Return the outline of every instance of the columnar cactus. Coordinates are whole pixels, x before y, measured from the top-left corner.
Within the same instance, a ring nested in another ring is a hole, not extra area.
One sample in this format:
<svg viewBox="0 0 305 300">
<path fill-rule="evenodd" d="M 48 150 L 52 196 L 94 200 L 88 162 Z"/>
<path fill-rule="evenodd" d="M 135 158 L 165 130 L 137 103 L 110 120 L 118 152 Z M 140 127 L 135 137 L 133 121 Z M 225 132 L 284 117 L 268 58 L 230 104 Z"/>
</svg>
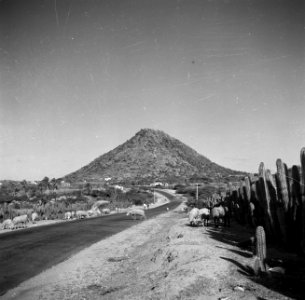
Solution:
<svg viewBox="0 0 305 300">
<path fill-rule="evenodd" d="M 301 184 L 301 180 L 300 171 L 298 167 L 299 166 L 293 165 L 292 170 L 292 181 L 291 188 L 292 208 L 292 219 L 295 220 L 296 220 L 296 216 L 298 208 L 299 207 L 300 207 L 302 203 Z"/>
<path fill-rule="evenodd" d="M 247 175 L 245 178 L 245 194 L 247 202 L 250 202 L 251 196 L 251 184 L 250 179 Z"/>
<path fill-rule="evenodd" d="M 287 170 L 284 163 L 283 163 L 281 159 L 277 159 L 276 164 L 277 168 L 277 172 L 279 183 L 278 189 L 279 195 L 278 199 L 285 211 L 286 212 L 288 212 L 289 202 L 289 191 L 287 181 L 288 173 L 287 175 Z"/>
<path fill-rule="evenodd" d="M 267 186 L 265 171 L 264 163 L 262 162 L 261 161 L 259 168 L 259 184 L 261 201 L 260 202 L 263 208 L 264 216 L 264 223 L 267 233 L 268 237 L 273 235 L 274 227 L 273 217 L 271 213 L 270 204 L 270 195 Z"/>
<path fill-rule="evenodd" d="M 227 189 L 226 187 L 227 193 L 228 191 L 231 196 L 233 190 L 233 186 L 231 182 L 230 181 L 227 185 Z"/>
<path fill-rule="evenodd" d="M 291 196 L 291 188 L 292 180 L 291 176 L 293 175 L 289 174 L 289 171 L 287 166 L 284 162 L 285 171 L 286 175 L 287 189 L 288 193 L 288 197 L 289 201 L 288 206 L 290 208 L 292 207 Z"/>
<path fill-rule="evenodd" d="M 277 196 L 277 189 L 276 182 L 274 177 L 269 169 L 267 169 L 265 173 L 267 186 L 269 192 L 270 198 L 270 208 L 273 219 L 274 231 L 275 236 L 278 238 L 282 237 L 281 236 L 280 231 L 281 233 L 279 222 L 277 216 Z"/>
<path fill-rule="evenodd" d="M 239 184 L 239 208 L 240 206 L 239 215 L 239 221 L 243 224 L 247 223 L 246 222 L 246 211 L 247 211 L 245 198 L 244 187 L 244 182 L 241 180 Z"/>
<path fill-rule="evenodd" d="M 258 225 L 259 223 L 259 218 L 258 213 L 259 209 L 258 200 L 257 183 L 258 182 L 253 182 L 251 185 L 251 201 L 250 205 L 251 211 L 251 218 L 252 226 L 254 227 Z"/>
<path fill-rule="evenodd" d="M 266 240 L 265 232 L 263 227 L 262 226 L 258 226 L 256 229 L 255 236 L 255 254 L 259 260 L 260 271 L 265 272 L 266 272 L 266 259 L 267 255 Z"/>
<path fill-rule="evenodd" d="M 250 199 L 251 201 L 251 184 L 250 179 L 247 175 L 245 178 L 244 185 L 244 194 L 245 198 L 246 214 L 246 220 L 249 225 L 252 225 L 253 223 L 253 221 L 251 215 L 252 215 L 251 212 Z"/>
<path fill-rule="evenodd" d="M 300 158 L 301 162 L 301 170 L 302 178 L 301 182 L 302 186 L 302 196 L 305 196 L 305 148 L 304 146 L 301 150 Z M 304 200 L 305 202 L 305 199 L 301 199 Z"/>
<path fill-rule="evenodd" d="M 263 206 L 261 202 L 262 201 L 261 198 L 260 186 L 260 182 L 259 180 L 255 182 L 252 189 L 253 190 L 253 194 L 255 198 L 255 206 L 257 222 L 257 225 L 263 225 L 264 223 L 264 213 Z"/>
<path fill-rule="evenodd" d="M 301 150 L 300 156 L 301 164 L 301 171 L 302 177 L 301 184 L 302 202 L 302 241 L 301 243 L 303 252 L 305 253 L 305 148 L 304 146 Z"/>
<path fill-rule="evenodd" d="M 290 216 L 291 222 L 291 229 L 290 233 L 292 237 L 292 239 L 293 245 L 296 250 L 299 250 L 300 242 L 302 239 L 302 204 L 300 176 L 300 171 L 298 167 L 294 165 L 292 168 L 292 174 L 291 195 L 292 207 Z"/>
<path fill-rule="evenodd" d="M 287 182 L 287 178 L 285 178 L 289 175 L 286 173 L 286 169 L 284 164 L 281 159 L 277 159 L 276 163 L 277 169 L 276 180 L 277 178 L 278 199 L 277 197 L 278 202 L 277 203 L 277 214 L 279 223 L 281 230 L 282 238 L 284 243 L 287 243 L 288 231 L 288 218 L 289 198 Z"/>
</svg>

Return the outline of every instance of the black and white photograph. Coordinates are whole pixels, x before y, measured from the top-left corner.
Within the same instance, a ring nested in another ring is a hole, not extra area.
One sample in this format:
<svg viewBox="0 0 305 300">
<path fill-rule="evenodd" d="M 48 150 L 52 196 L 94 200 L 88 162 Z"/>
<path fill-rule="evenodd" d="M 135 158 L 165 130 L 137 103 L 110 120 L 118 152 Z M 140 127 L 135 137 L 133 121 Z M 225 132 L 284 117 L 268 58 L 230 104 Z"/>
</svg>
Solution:
<svg viewBox="0 0 305 300">
<path fill-rule="evenodd" d="M 43 300 L 276 300 L 305 300 L 305 0 L 0 0 L 0 299 Z"/>
</svg>

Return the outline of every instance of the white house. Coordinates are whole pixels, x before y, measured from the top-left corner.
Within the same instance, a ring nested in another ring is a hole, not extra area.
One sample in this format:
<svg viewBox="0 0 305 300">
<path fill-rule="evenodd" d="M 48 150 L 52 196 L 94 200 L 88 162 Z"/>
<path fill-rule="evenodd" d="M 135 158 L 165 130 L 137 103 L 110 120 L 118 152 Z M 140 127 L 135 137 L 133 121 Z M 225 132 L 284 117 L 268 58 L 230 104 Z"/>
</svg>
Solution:
<svg viewBox="0 0 305 300">
<path fill-rule="evenodd" d="M 152 184 L 151 182 L 150 187 L 158 187 L 156 186 L 168 187 L 168 183 L 156 182 L 153 183 Z"/>
<path fill-rule="evenodd" d="M 63 180 L 60 182 L 61 187 L 69 187 L 72 185 L 70 183 Z"/>
</svg>

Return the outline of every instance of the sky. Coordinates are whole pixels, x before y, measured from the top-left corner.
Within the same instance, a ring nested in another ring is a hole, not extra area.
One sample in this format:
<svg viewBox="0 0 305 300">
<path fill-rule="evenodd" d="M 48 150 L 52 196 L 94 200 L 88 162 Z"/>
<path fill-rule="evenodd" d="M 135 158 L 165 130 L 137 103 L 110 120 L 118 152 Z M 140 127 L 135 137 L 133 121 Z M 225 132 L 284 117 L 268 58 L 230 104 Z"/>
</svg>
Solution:
<svg viewBox="0 0 305 300">
<path fill-rule="evenodd" d="M 272 171 L 276 170 L 275 161 L 280 158 L 290 166 L 299 163 L 300 150 L 305 144 L 305 16 L 304 1 L 286 0 L 104 0 L 97 1 L 80 0 L 1 0 L 0 5 L 0 179 L 31 180 L 40 180 L 45 176 L 58 178 L 71 173 L 126 141 L 142 128 L 149 128 L 161 130 L 181 141 L 218 164 L 236 170 L 256 172 L 261 161 Z"/>
</svg>

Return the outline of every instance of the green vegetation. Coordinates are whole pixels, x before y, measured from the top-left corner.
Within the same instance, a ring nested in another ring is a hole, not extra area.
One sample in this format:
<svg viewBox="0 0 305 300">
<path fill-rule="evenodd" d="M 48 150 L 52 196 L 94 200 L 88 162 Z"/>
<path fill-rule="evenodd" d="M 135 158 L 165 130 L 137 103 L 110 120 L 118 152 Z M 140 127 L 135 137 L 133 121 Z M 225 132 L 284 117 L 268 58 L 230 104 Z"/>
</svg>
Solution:
<svg viewBox="0 0 305 300">
<path fill-rule="evenodd" d="M 214 204 L 219 201 L 225 196 L 226 186 L 225 184 L 205 184 L 198 186 L 198 200 L 196 199 L 197 195 L 197 186 L 195 185 L 188 186 L 184 185 L 177 185 L 175 186 L 176 192 L 177 194 L 181 194 L 188 198 L 187 205 L 190 206 L 196 206 L 197 208 L 208 207 L 212 206 Z"/>
</svg>

